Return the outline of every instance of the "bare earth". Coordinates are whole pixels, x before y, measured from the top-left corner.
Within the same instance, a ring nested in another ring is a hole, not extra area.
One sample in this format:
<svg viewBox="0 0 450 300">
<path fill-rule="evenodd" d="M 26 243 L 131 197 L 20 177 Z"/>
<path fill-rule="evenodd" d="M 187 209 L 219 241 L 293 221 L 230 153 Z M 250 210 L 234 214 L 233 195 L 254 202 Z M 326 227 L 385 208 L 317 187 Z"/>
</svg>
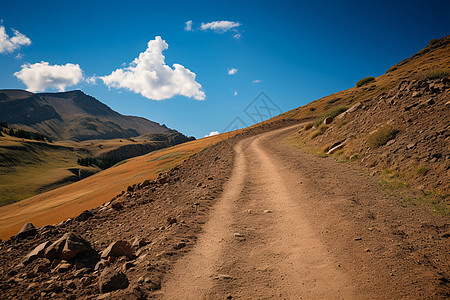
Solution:
<svg viewBox="0 0 450 300">
<path fill-rule="evenodd" d="M 337 299 L 438 298 L 439 274 L 448 272 L 449 245 L 444 243 L 443 248 L 428 249 L 438 256 L 426 261 L 427 255 L 418 251 L 404 239 L 403 226 L 418 227 L 422 224 L 407 223 L 416 221 L 407 209 L 397 206 L 394 199 L 381 190 L 373 179 L 363 172 L 327 159 L 321 159 L 304 153 L 285 144 L 282 139 L 301 127 L 293 126 L 241 140 L 234 147 L 236 154 L 233 172 L 216 204 L 193 250 L 177 261 L 172 271 L 163 282 L 160 297 L 171 299 Z M 449 228 L 443 219 L 444 229 Z"/>
<path fill-rule="evenodd" d="M 120 240 L 131 242 L 144 238 L 149 243 L 134 247 L 134 257 L 109 259 L 109 267 L 125 275 L 130 283 L 127 287 L 101 295 L 102 299 L 401 299 L 446 299 L 450 297 L 450 242 L 449 217 L 434 214 L 425 206 L 401 205 L 401 201 L 379 186 L 380 178 L 370 175 L 353 163 L 339 163 L 329 158 L 320 158 L 292 146 L 286 138 L 297 133 L 302 123 L 287 121 L 253 128 L 204 149 L 149 183 L 131 186 L 105 206 L 90 209 L 91 216 L 87 219 L 77 217 L 56 225 L 39 228 L 37 235 L 21 240 L 0 242 L 0 299 L 95 299 L 100 295 L 99 284 L 105 269 L 89 264 L 98 260 L 98 254 L 87 254 L 69 261 L 71 269 L 59 273 L 57 269 L 58 261 L 40 258 L 25 266 L 21 262 L 26 254 L 45 241 L 54 242 L 65 233 L 73 232 L 90 242 L 95 253 L 100 253 L 112 242 Z M 37 266 L 49 266 L 49 272 L 35 272 Z"/>
</svg>

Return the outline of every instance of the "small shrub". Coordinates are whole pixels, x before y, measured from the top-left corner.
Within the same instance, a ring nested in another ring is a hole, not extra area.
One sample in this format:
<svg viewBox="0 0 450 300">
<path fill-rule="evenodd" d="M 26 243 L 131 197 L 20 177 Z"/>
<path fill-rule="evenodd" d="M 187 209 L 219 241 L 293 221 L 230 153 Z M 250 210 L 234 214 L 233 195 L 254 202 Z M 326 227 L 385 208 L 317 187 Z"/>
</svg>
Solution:
<svg viewBox="0 0 450 300">
<path fill-rule="evenodd" d="M 333 104 L 338 101 L 342 99 L 341 97 L 335 97 L 327 101 L 327 104 L 331 104 L 329 105 Z"/>
<path fill-rule="evenodd" d="M 311 112 L 316 110 L 316 108 L 312 107 L 309 109 Z"/>
<path fill-rule="evenodd" d="M 331 109 L 326 112 L 320 117 L 316 119 L 313 123 L 314 127 L 316 127 L 316 128 L 320 126 L 326 118 L 330 117 L 334 118 L 336 117 L 347 110 L 347 107 L 343 106 L 338 106 Z"/>
<path fill-rule="evenodd" d="M 431 169 L 428 167 L 422 166 L 418 168 L 417 171 L 417 175 L 424 175 Z"/>
<path fill-rule="evenodd" d="M 325 133 L 325 132 L 328 128 L 328 127 L 324 125 L 320 125 L 322 126 L 319 126 L 317 130 L 313 132 L 310 136 L 310 139 L 314 139 L 316 137 Z"/>
<path fill-rule="evenodd" d="M 369 76 L 371 77 L 366 77 L 358 81 L 356 84 L 357 87 L 360 87 L 376 80 L 375 79 L 373 76 Z"/>
<path fill-rule="evenodd" d="M 426 80 L 431 80 L 440 79 L 446 77 L 450 77 L 450 70 L 446 69 L 441 69 L 437 70 L 434 70 L 426 72 L 418 76 L 418 79 L 421 80 L 425 81 Z"/>
<path fill-rule="evenodd" d="M 375 149 L 380 147 L 386 144 L 389 140 L 393 139 L 397 135 L 399 131 L 397 129 L 390 125 L 386 125 L 381 127 L 375 132 L 368 137 L 368 144 L 371 149 Z"/>
<path fill-rule="evenodd" d="M 305 124 L 303 128 L 304 130 L 305 131 L 306 131 L 312 128 L 313 127 L 313 123 L 311 122 L 306 124 Z"/>
</svg>

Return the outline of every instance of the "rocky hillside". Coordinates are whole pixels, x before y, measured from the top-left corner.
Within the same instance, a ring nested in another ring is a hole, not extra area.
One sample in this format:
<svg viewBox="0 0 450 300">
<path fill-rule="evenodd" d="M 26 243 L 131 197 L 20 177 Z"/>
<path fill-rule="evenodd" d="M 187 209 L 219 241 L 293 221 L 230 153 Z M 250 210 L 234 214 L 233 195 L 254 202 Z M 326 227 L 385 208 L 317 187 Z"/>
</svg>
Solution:
<svg viewBox="0 0 450 300">
<path fill-rule="evenodd" d="M 448 198 L 450 191 L 450 90 L 450 36 L 442 39 L 431 41 L 429 45 L 418 53 L 389 69 L 387 73 L 379 77 L 367 80 L 367 83 L 314 101 L 307 105 L 285 113 L 276 118 L 294 118 L 312 120 L 302 131 L 288 139 L 290 143 L 321 156 L 331 156 L 340 161 L 350 161 L 368 169 L 372 174 L 380 176 L 382 185 L 400 195 L 404 203 L 414 205 L 425 202 L 430 202 L 435 210 L 445 214 L 449 213 Z M 410 196 L 409 191 L 419 192 Z"/>
<path fill-rule="evenodd" d="M 96 99 L 78 90 L 58 93 L 39 93 L 35 94 L 21 90 L 0 90 L 0 121 L 8 123 L 12 127 L 41 133 L 56 140 L 72 140 L 79 141 L 97 139 L 129 138 L 147 134 L 167 134 L 177 132 L 155 122 L 139 117 L 121 115 Z"/>
</svg>

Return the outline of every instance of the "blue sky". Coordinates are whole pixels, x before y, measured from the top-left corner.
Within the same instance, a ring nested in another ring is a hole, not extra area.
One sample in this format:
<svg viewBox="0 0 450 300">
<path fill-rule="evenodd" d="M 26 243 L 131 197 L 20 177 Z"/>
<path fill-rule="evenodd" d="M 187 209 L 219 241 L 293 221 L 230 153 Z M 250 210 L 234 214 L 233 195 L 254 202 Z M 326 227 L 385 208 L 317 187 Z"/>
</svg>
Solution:
<svg viewBox="0 0 450 300">
<path fill-rule="evenodd" d="M 50 66 L 69 66 L 61 72 L 74 74 L 76 83 L 71 85 L 64 79 L 62 89 L 68 90 L 79 89 L 103 102 L 122 114 L 142 116 L 199 138 L 213 131 L 221 132 L 238 116 L 249 126 L 253 122 L 243 111 L 260 92 L 264 91 L 283 112 L 332 93 L 352 87 L 361 77 L 381 75 L 391 66 L 425 47 L 431 39 L 444 37 L 450 33 L 450 1 L 315 1 L 152 1 L 0 1 L 0 18 L 10 42 L 16 30 L 29 39 L 30 43 L 23 37 L 3 47 L 3 52 L 0 56 L 0 88 L 41 89 L 54 92 L 58 89 L 45 86 L 45 81 L 31 82 Z M 162 41 L 153 43 L 153 50 L 141 60 L 142 64 L 129 70 L 130 63 L 147 50 L 149 40 L 155 40 L 158 35 Z M 148 84 L 141 70 L 149 71 L 169 80 L 165 83 L 158 81 Z M 161 57 L 155 47 L 164 45 L 163 39 L 169 48 L 163 51 L 166 67 L 153 62 Z M 27 63 L 31 73 L 23 73 L 22 80 L 15 76 Z M 230 21 L 225 26 L 212 28 L 215 21 Z M 96 84 L 88 83 L 85 79 L 97 76 L 109 81 L 96 78 Z M 188 20 L 192 20 L 192 31 L 186 31 L 185 27 Z M 173 64 L 181 65 L 179 73 L 175 72 Z M 238 70 L 234 75 L 227 74 L 232 67 Z M 123 76 L 111 74 L 119 68 Z M 165 97 L 170 99 L 160 100 L 148 99 Z M 230 24 L 236 26 L 226 32 Z M 42 66 L 40 62 L 47 62 L 49 66 Z M 60 82 L 56 74 L 53 82 Z"/>
</svg>

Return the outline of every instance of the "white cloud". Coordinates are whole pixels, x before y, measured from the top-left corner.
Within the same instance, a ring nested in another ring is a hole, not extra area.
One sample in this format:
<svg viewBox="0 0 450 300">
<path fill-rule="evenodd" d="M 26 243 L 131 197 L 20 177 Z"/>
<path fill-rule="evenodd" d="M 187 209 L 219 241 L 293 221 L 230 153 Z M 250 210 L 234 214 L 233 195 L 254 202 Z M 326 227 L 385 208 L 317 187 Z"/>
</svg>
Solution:
<svg viewBox="0 0 450 300">
<path fill-rule="evenodd" d="M 14 36 L 10 37 L 9 36 L 6 32 L 6 30 L 4 26 L 0 26 L 0 53 L 10 53 L 18 49 L 22 46 L 27 46 L 31 44 L 31 40 L 23 34 L 18 31 L 14 29 L 12 29 L 14 33 Z"/>
<path fill-rule="evenodd" d="M 22 69 L 13 74 L 26 85 L 28 90 L 32 92 L 44 91 L 48 89 L 57 89 L 60 91 L 64 91 L 66 87 L 76 85 L 82 80 L 83 76 L 82 70 L 78 64 L 74 64 L 68 63 L 64 65 L 51 65 L 47 62 L 39 62 L 41 63 L 29 64 L 22 64 Z"/>
<path fill-rule="evenodd" d="M 14 57 L 17 59 L 22 59 L 24 55 L 22 54 L 24 53 L 19 53 Z"/>
<path fill-rule="evenodd" d="M 235 75 L 237 73 L 238 69 L 234 68 L 228 68 L 228 72 L 227 70 L 228 75 Z"/>
<path fill-rule="evenodd" d="M 253 84 L 257 84 L 261 82 L 261 80 L 257 79 L 252 81 Z"/>
<path fill-rule="evenodd" d="M 98 77 L 109 87 L 120 88 L 124 88 L 139 94 L 149 99 L 158 100 L 169 99 L 177 95 L 180 95 L 193 98 L 197 100 L 204 100 L 206 97 L 201 85 L 196 81 L 196 74 L 179 64 L 173 64 L 173 69 L 165 63 L 165 58 L 162 52 L 168 48 L 168 44 L 158 35 L 155 39 L 148 42 L 148 47 L 145 52 L 140 53 L 128 67 L 115 70 L 110 75 Z"/>
<path fill-rule="evenodd" d="M 236 40 L 240 39 L 241 35 L 240 33 L 236 33 L 238 34 L 234 34 L 233 36 Z"/>
<path fill-rule="evenodd" d="M 97 83 L 97 79 L 100 77 L 98 77 L 94 75 L 95 76 L 90 76 L 85 79 L 86 82 L 91 85 L 96 85 Z"/>
<path fill-rule="evenodd" d="M 233 94 L 235 95 L 233 96 L 235 96 L 239 95 L 238 94 L 237 90 L 236 92 L 235 90 Z"/>
<path fill-rule="evenodd" d="M 216 32 L 225 32 L 230 30 L 234 30 L 240 26 L 242 25 L 238 22 L 226 21 L 212 21 L 214 22 L 205 23 L 201 23 L 200 29 L 203 30 L 212 30 Z"/>
<path fill-rule="evenodd" d="M 193 31 L 192 28 L 192 22 L 193 24 L 192 20 L 190 20 L 186 22 L 185 25 L 185 31 Z"/>
<path fill-rule="evenodd" d="M 207 135 L 205 135 L 205 137 L 209 137 L 212 136 L 217 135 L 220 133 L 217 131 L 212 131 Z"/>
</svg>

